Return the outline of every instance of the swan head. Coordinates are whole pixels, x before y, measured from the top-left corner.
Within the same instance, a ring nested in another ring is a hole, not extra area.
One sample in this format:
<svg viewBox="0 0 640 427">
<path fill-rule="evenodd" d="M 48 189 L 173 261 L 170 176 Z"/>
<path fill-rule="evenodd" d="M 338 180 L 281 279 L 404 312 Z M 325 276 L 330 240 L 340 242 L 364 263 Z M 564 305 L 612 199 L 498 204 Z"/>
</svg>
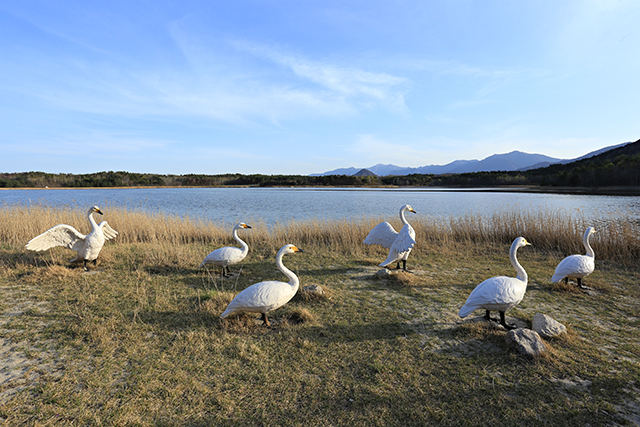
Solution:
<svg viewBox="0 0 640 427">
<path fill-rule="evenodd" d="M 517 249 L 518 248 L 531 245 L 524 237 L 519 237 L 515 239 L 512 245 L 512 247 Z"/>
<path fill-rule="evenodd" d="M 418 214 L 417 213 L 409 204 L 407 204 L 403 206 L 401 210 L 404 211 L 406 211 L 404 210 L 414 213 Z"/>
<path fill-rule="evenodd" d="M 588 237 L 592 234 L 597 232 L 596 231 L 594 227 L 588 227 L 585 232 L 585 237 Z"/>
<path fill-rule="evenodd" d="M 103 213 L 98 206 L 94 206 L 89 209 L 89 214 L 96 213 L 103 215 Z"/>
<path fill-rule="evenodd" d="M 238 224 L 234 226 L 234 230 L 239 229 L 249 229 L 253 228 L 251 226 L 244 223 L 238 223 Z"/>
<path fill-rule="evenodd" d="M 280 249 L 279 253 L 286 254 L 291 254 L 297 252 L 304 252 L 303 250 L 292 244 L 287 244 Z"/>
</svg>

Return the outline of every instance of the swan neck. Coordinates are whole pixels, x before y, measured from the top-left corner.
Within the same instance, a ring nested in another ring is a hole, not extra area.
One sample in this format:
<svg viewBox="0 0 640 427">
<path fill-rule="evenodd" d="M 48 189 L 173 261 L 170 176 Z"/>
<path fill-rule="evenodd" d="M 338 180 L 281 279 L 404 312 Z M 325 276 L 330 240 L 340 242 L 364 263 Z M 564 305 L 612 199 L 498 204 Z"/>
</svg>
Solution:
<svg viewBox="0 0 640 427">
<path fill-rule="evenodd" d="M 522 281 L 526 284 L 528 280 L 528 276 L 525 270 L 520 264 L 517 259 L 516 253 L 517 253 L 518 246 L 513 244 L 510 251 L 510 259 L 513 266 L 517 273 L 517 279 Z"/>
<path fill-rule="evenodd" d="M 232 234 L 233 234 L 234 239 L 241 245 L 243 253 L 244 252 L 248 252 L 248 245 L 243 240 L 239 238 L 238 233 L 238 229 L 234 229 Z"/>
<path fill-rule="evenodd" d="M 402 209 L 401 207 L 400 213 L 399 213 L 401 221 L 402 221 L 403 225 L 407 225 L 408 223 L 408 222 L 405 217 L 405 211 L 404 206 Z"/>
<path fill-rule="evenodd" d="M 279 252 L 276 257 L 276 264 L 280 271 L 284 274 L 289 278 L 289 284 L 297 290 L 299 285 L 299 280 L 297 276 L 283 264 L 283 258 L 284 254 L 283 252 Z"/>
<path fill-rule="evenodd" d="M 595 254 L 591 246 L 590 245 L 589 240 L 590 234 L 586 232 L 583 238 L 583 244 L 586 250 L 586 255 L 590 257 L 595 258 Z"/>
<path fill-rule="evenodd" d="M 96 229 L 98 228 L 98 224 L 97 223 L 93 217 L 93 213 L 91 210 L 88 214 L 88 218 L 90 223 L 92 227 L 92 229 Z"/>
</svg>

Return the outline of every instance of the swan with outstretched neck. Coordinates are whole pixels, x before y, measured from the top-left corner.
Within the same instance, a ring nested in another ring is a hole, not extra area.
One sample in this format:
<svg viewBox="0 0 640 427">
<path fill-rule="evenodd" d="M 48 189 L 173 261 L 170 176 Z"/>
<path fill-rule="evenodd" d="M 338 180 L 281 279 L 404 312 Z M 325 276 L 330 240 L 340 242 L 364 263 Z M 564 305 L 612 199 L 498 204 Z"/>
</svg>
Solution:
<svg viewBox="0 0 640 427">
<path fill-rule="evenodd" d="M 552 282 L 557 283 L 564 279 L 565 285 L 569 279 L 575 279 L 579 288 L 585 288 L 582 282 L 583 278 L 592 273 L 595 269 L 595 254 L 589 242 L 589 237 L 597 231 L 592 227 L 588 227 L 583 236 L 583 244 L 586 251 L 586 255 L 582 255 L 578 254 L 569 256 L 563 259 L 556 268 L 554 274 L 551 279 Z"/>
<path fill-rule="evenodd" d="M 221 274 L 225 277 L 229 277 L 231 273 L 229 269 L 229 265 L 236 264 L 240 262 L 247 256 L 249 248 L 245 242 L 238 237 L 238 230 L 243 229 L 251 229 L 251 226 L 244 223 L 238 223 L 233 227 L 232 234 L 234 238 L 241 246 L 241 248 L 233 247 L 225 247 L 219 248 L 209 253 L 202 262 L 199 267 L 200 269 L 206 265 L 222 266 L 222 270 Z"/>
<path fill-rule="evenodd" d="M 94 266 L 97 264 L 97 259 L 105 241 L 116 237 L 118 232 L 111 228 L 105 220 L 98 224 L 94 219 L 92 213 L 104 214 L 97 206 L 92 206 L 87 213 L 92 230 L 87 236 L 77 231 L 74 227 L 64 224 L 57 225 L 30 240 L 26 245 L 26 249 L 34 251 L 43 251 L 56 246 L 61 246 L 77 251 L 77 257 L 69 262 L 72 263 L 83 262 L 83 269 L 87 271 L 87 262 L 93 262 Z"/>
<path fill-rule="evenodd" d="M 364 241 L 365 244 L 377 244 L 389 249 L 388 258 L 378 265 L 382 267 L 386 267 L 393 263 L 397 263 L 397 269 L 400 269 L 400 262 L 402 262 L 403 270 L 409 272 L 406 267 L 406 262 L 411 251 L 416 242 L 415 238 L 416 234 L 413 228 L 408 222 L 405 217 L 405 211 L 417 213 L 410 205 L 406 204 L 400 208 L 399 215 L 403 225 L 400 232 L 396 232 L 392 225 L 386 221 L 379 224 L 370 231 Z"/>
<path fill-rule="evenodd" d="M 276 264 L 279 269 L 289 280 L 289 282 L 273 281 L 263 281 L 252 285 L 240 292 L 228 305 L 225 311 L 221 314 L 221 318 L 225 318 L 235 312 L 254 312 L 262 314 L 262 319 L 265 325 L 269 327 L 268 313 L 281 307 L 291 300 L 298 290 L 299 286 L 299 279 L 292 271 L 285 267 L 282 260 L 284 255 L 304 251 L 291 244 L 287 244 L 280 249 L 276 256 Z"/>
<path fill-rule="evenodd" d="M 507 329 L 514 329 L 518 327 L 513 324 L 507 324 L 505 320 L 505 312 L 512 308 L 521 302 L 525 294 L 528 280 L 528 276 L 525 270 L 519 263 L 516 256 L 517 250 L 522 247 L 530 245 L 524 237 L 518 237 L 513 242 L 510 249 L 510 260 L 517 273 L 517 277 L 498 276 L 487 279 L 481 283 L 472 291 L 463 307 L 459 310 L 459 316 L 463 318 L 468 316 L 477 309 L 486 309 L 485 319 L 494 321 L 498 320 L 490 318 L 490 311 L 498 311 L 500 315 L 499 323 Z"/>
</svg>

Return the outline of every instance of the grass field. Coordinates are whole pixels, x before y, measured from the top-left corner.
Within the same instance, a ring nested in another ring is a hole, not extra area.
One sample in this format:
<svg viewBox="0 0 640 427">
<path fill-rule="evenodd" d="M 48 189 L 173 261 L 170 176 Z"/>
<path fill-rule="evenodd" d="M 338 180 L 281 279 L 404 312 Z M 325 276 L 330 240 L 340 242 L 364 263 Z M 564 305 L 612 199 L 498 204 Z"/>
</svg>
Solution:
<svg viewBox="0 0 640 427">
<path fill-rule="evenodd" d="M 240 233 L 251 249 L 248 256 L 229 279 L 221 279 L 217 271 L 197 268 L 206 254 L 219 246 L 233 244 L 229 230 L 210 223 L 111 208 L 103 216 L 121 234 L 104 246 L 97 267 L 87 272 L 67 266 L 74 253 L 62 247 L 39 253 L 24 251 L 25 242 L 55 224 L 68 223 L 85 233 L 89 231 L 84 212 L 40 207 L 6 207 L 0 210 L 0 352 L 0 421 L 6 425 L 57 425 L 182 426 L 239 425 L 291 426 L 306 425 L 364 426 L 381 425 L 638 425 L 640 421 L 640 242 L 637 223 L 617 223 L 599 227 L 591 242 L 596 254 L 596 271 L 584 281 L 596 292 L 590 296 L 569 285 L 556 285 L 549 282 L 556 264 L 566 255 L 585 252 L 580 241 L 587 224 L 552 212 L 504 214 L 493 218 L 419 219 L 412 221 L 419 241 L 407 264 L 416 274 L 399 273 L 382 280 L 376 274 L 387 251 L 360 243 L 380 218 L 338 223 L 298 222 L 267 229 L 262 223 Z M 508 260 L 509 243 L 521 234 L 533 245 L 519 250 L 518 259 L 530 276 L 526 298 L 507 315 L 529 323 L 536 312 L 547 314 L 567 326 L 567 334 L 545 342 L 547 353 L 533 360 L 516 354 L 507 346 L 503 329 L 480 320 L 481 311 L 463 320 L 456 315 L 474 286 L 491 275 L 516 275 Z M 264 279 L 285 279 L 274 265 L 275 252 L 285 243 L 294 243 L 306 252 L 285 256 L 284 263 L 301 278 L 301 286 L 320 285 L 327 291 L 322 297 L 300 291 L 292 301 L 271 315 L 272 327 L 264 327 L 255 314 L 234 315 L 223 320 L 218 317 L 236 293 L 251 284 Z"/>
</svg>

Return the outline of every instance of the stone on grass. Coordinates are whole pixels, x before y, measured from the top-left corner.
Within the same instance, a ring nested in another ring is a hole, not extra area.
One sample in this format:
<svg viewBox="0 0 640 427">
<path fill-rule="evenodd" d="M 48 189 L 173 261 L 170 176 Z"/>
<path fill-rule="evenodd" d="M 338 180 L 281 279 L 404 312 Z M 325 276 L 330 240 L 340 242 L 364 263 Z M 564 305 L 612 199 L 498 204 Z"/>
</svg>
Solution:
<svg viewBox="0 0 640 427">
<path fill-rule="evenodd" d="M 519 353 L 523 355 L 533 357 L 542 354 L 546 349 L 542 340 L 538 333 L 529 329 L 517 329 L 511 330 L 506 334 L 506 342 Z"/>
<path fill-rule="evenodd" d="M 381 279 L 385 279 L 390 277 L 392 274 L 392 273 L 389 269 L 383 268 L 376 273 L 376 276 Z"/>
<path fill-rule="evenodd" d="M 317 285 L 310 285 L 302 287 L 304 288 L 302 289 L 310 294 L 312 294 L 320 296 L 324 294 L 324 290 L 321 286 Z"/>
<path fill-rule="evenodd" d="M 549 316 L 541 313 L 536 313 L 532 321 L 532 329 L 543 337 L 549 339 L 567 332 L 566 326 L 558 322 Z"/>
</svg>

